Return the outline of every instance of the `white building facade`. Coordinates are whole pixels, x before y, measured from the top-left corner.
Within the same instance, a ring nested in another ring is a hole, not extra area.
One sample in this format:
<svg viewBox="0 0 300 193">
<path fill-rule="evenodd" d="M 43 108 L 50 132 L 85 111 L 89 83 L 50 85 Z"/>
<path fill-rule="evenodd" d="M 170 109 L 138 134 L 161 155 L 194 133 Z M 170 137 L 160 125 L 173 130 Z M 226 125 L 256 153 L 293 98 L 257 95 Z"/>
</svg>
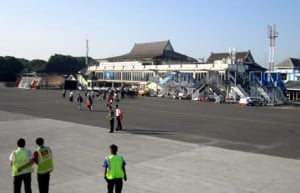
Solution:
<svg viewBox="0 0 300 193">
<path fill-rule="evenodd" d="M 105 86 L 110 87 L 117 87 L 143 84 L 151 80 L 151 77 L 155 77 L 157 76 L 162 77 L 167 73 L 173 71 L 178 71 L 182 73 L 192 73 L 194 80 L 200 80 L 208 77 L 208 72 L 213 71 L 218 73 L 220 81 L 224 81 L 230 79 L 235 82 L 239 79 L 236 77 L 241 77 L 254 66 L 261 70 L 260 66 L 256 64 L 250 52 L 251 51 L 243 52 L 237 52 L 233 55 L 230 53 L 212 53 L 206 63 L 200 63 L 194 59 L 174 51 L 170 41 L 164 41 L 162 42 L 155 42 L 139 44 L 135 44 L 135 45 L 129 54 L 111 58 L 103 59 L 98 59 L 98 65 L 88 66 L 88 72 L 94 73 L 94 78 L 88 81 L 88 88 Z"/>
</svg>

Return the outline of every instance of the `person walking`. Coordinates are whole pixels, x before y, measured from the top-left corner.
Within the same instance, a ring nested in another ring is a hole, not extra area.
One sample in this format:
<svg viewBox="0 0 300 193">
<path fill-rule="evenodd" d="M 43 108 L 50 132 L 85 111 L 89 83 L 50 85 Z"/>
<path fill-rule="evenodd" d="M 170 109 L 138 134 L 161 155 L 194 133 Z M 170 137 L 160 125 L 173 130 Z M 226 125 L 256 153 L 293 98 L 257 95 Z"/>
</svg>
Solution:
<svg viewBox="0 0 300 193">
<path fill-rule="evenodd" d="M 122 125 L 121 121 L 123 117 L 123 113 L 121 109 L 120 110 L 118 103 L 116 106 L 115 104 L 116 108 L 116 111 L 115 109 L 116 115 L 117 125 L 116 130 L 119 131 L 117 130 L 122 130 Z"/>
<path fill-rule="evenodd" d="M 62 93 L 63 98 L 65 98 L 66 94 L 66 90 L 64 89 Z"/>
<path fill-rule="evenodd" d="M 122 192 L 123 184 L 123 178 L 125 181 L 127 180 L 126 169 L 125 170 L 126 163 L 122 155 L 117 155 L 118 148 L 117 145 L 113 144 L 109 146 L 110 150 L 110 155 L 105 157 L 102 167 L 104 167 L 104 179 L 106 180 L 107 184 L 107 192 L 109 193 L 113 193 L 114 188 L 115 189 L 115 193 L 120 193 Z"/>
<path fill-rule="evenodd" d="M 73 102 L 73 91 L 70 91 L 69 96 L 69 101 L 72 102 Z"/>
<path fill-rule="evenodd" d="M 86 105 L 90 111 L 93 111 L 93 105 L 92 107 L 93 102 L 92 98 L 89 94 L 86 101 Z"/>
<path fill-rule="evenodd" d="M 106 106 L 110 106 L 112 103 L 113 99 L 111 95 L 112 94 L 108 94 L 107 96 L 106 94 L 106 100 L 105 98 L 106 102 Z"/>
<path fill-rule="evenodd" d="M 12 172 L 13 180 L 14 188 L 13 186 L 14 193 L 21 193 L 21 190 L 22 182 L 24 182 L 25 193 L 32 193 L 31 184 L 31 174 L 33 171 L 32 164 L 33 166 L 33 156 L 31 151 L 30 150 L 25 148 L 26 143 L 25 139 L 21 138 L 17 140 L 17 146 L 18 146 L 17 150 L 12 151 L 10 155 L 10 164 L 12 168 Z"/>
<path fill-rule="evenodd" d="M 78 109 L 81 110 L 81 105 L 83 101 L 83 99 L 81 95 L 79 94 L 81 93 L 79 93 L 76 99 L 77 103 Z"/>
<path fill-rule="evenodd" d="M 109 105 L 108 108 L 109 112 L 108 110 L 107 120 L 108 118 L 110 125 L 110 131 L 108 132 L 113 133 L 114 131 L 114 112 L 111 105 Z"/>
<path fill-rule="evenodd" d="M 47 193 L 49 192 L 49 188 L 50 174 L 53 170 L 54 169 L 53 165 L 53 161 L 52 152 L 50 148 L 51 147 L 44 146 L 44 139 L 40 137 L 36 139 L 36 143 L 38 146 L 37 150 L 34 153 L 34 161 L 37 165 L 37 178 L 39 190 L 40 193 Z"/>
</svg>

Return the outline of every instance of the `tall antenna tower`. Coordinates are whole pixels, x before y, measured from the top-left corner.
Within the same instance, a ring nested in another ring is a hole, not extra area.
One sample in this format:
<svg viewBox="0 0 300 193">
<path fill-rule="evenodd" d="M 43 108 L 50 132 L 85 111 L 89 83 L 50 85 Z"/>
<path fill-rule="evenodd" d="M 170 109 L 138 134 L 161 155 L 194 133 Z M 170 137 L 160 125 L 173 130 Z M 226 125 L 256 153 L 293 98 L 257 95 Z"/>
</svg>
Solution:
<svg viewBox="0 0 300 193">
<path fill-rule="evenodd" d="M 278 32 L 276 30 L 276 25 L 270 26 L 272 25 L 268 25 L 268 36 L 270 41 L 269 54 L 269 71 L 273 71 L 274 69 L 274 64 L 275 62 L 274 63 L 275 51 L 275 40 L 278 36 Z"/>
<path fill-rule="evenodd" d="M 86 54 L 85 61 L 86 67 L 88 64 L 88 55 L 89 49 L 88 40 L 86 40 Z"/>
</svg>

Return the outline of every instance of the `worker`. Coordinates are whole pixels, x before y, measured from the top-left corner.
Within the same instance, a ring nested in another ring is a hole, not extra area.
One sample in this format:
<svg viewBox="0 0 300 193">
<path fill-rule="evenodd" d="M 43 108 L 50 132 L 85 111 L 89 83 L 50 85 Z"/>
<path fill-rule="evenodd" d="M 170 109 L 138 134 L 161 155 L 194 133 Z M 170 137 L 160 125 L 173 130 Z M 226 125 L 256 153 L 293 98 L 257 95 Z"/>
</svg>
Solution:
<svg viewBox="0 0 300 193">
<path fill-rule="evenodd" d="M 109 105 L 108 108 L 109 112 L 108 110 L 108 115 L 106 117 L 108 120 L 110 125 L 110 129 L 109 133 L 113 133 L 114 131 L 114 118 L 115 120 L 114 115 L 115 113 L 114 112 L 111 105 Z"/>
<path fill-rule="evenodd" d="M 50 174 L 53 170 L 53 161 L 52 152 L 50 148 L 51 147 L 44 146 L 44 139 L 40 137 L 36 139 L 36 144 L 38 145 L 38 149 L 34 152 L 34 161 L 37 165 L 37 176 L 39 191 L 41 193 L 47 193 L 49 192 L 49 188 Z"/>
<path fill-rule="evenodd" d="M 113 193 L 113 189 L 115 188 L 115 193 L 120 193 L 122 192 L 123 182 L 123 178 L 126 182 L 127 178 L 125 167 L 126 163 L 124 159 L 121 155 L 117 155 L 118 148 L 117 145 L 113 144 L 111 145 L 110 146 L 110 152 L 111 154 L 109 156 L 105 157 L 105 159 L 102 166 L 104 167 L 104 179 L 106 180 L 108 193 Z"/>
<path fill-rule="evenodd" d="M 25 139 L 21 138 L 17 140 L 17 146 L 18 146 L 17 150 L 14 150 L 10 155 L 10 164 L 12 168 L 13 183 L 14 185 L 13 187 L 14 193 L 21 193 L 21 190 L 22 182 L 24 182 L 24 185 L 25 193 L 32 193 L 31 184 L 31 174 L 33 171 L 32 164 L 33 166 L 33 156 L 32 152 L 28 149 L 25 148 L 26 143 Z"/>
</svg>

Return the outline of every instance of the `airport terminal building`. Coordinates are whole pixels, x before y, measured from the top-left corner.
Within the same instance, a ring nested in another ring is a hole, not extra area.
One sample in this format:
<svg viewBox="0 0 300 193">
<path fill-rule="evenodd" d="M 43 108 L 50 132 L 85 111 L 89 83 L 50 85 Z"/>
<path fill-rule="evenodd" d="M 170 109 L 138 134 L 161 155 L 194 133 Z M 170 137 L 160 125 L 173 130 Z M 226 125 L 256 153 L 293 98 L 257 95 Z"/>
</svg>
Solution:
<svg viewBox="0 0 300 193">
<path fill-rule="evenodd" d="M 211 71 L 217 72 L 219 79 L 223 81 L 231 79 L 234 82 L 238 81 L 238 77 L 242 77 L 244 73 L 250 70 L 258 70 L 260 71 L 265 70 L 257 64 L 255 62 L 250 51 L 243 52 L 221 53 L 212 53 L 206 62 L 199 62 L 193 58 L 177 52 L 173 48 L 170 41 L 158 41 L 160 42 L 137 43 L 133 46 L 132 50 L 127 54 L 115 57 L 101 59 L 97 60 L 98 64 L 90 66 L 89 65 L 87 71 L 93 75 L 87 80 L 89 89 L 96 87 L 109 87 L 132 86 L 138 86 L 149 81 L 155 81 L 155 77 L 162 77 L 168 73 L 173 71 L 177 71 L 183 73 L 191 73 L 195 80 L 200 80 L 207 77 Z"/>
</svg>

